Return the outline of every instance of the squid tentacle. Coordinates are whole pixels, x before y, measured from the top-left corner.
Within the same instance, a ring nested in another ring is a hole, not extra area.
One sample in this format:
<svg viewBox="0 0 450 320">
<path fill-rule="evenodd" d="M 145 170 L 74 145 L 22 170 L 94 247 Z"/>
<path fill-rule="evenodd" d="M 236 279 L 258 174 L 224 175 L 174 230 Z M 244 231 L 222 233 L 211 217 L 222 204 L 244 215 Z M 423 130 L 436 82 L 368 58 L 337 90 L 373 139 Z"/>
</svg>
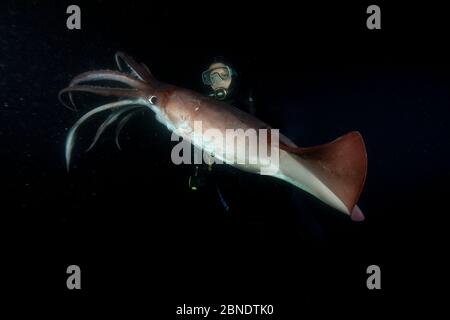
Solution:
<svg viewBox="0 0 450 320">
<path fill-rule="evenodd" d="M 142 63 L 141 64 L 143 68 L 144 68 L 147 73 L 148 71 L 148 75 L 149 73 L 153 78 L 153 75 L 150 70 L 148 66 L 146 64 Z"/>
<path fill-rule="evenodd" d="M 138 79 L 136 79 L 125 73 L 111 70 L 95 70 L 93 71 L 89 71 L 81 74 L 72 79 L 69 86 L 73 86 L 83 82 L 98 81 L 114 81 L 125 84 L 132 88 L 141 89 L 145 89 L 148 85 L 144 82 Z"/>
<path fill-rule="evenodd" d="M 86 150 L 86 152 L 90 151 L 95 145 L 104 131 L 113 123 L 123 114 L 130 110 L 143 107 L 142 105 L 128 105 L 130 106 L 125 106 L 113 113 L 109 115 L 107 119 L 102 123 L 98 129 L 94 138 L 91 144 Z"/>
<path fill-rule="evenodd" d="M 69 107 L 66 103 L 64 103 L 60 97 L 59 95 L 58 97 L 59 101 L 67 108 L 69 108 L 69 109 L 74 111 L 78 111 L 78 110 L 73 99 L 73 95 L 71 94 L 74 92 L 68 92 L 69 100 L 73 107 L 74 108 Z"/>
<path fill-rule="evenodd" d="M 58 95 L 58 98 L 63 105 L 69 109 L 74 110 L 70 106 L 65 103 L 62 98 L 62 95 L 67 92 L 69 94 L 76 91 L 81 92 L 86 92 L 93 93 L 98 95 L 107 96 L 121 97 L 132 98 L 139 98 L 143 95 L 141 92 L 135 89 L 114 88 L 108 87 L 95 86 L 87 85 L 77 85 L 73 86 L 70 86 L 60 91 Z M 72 99 L 71 103 L 75 106 Z"/>
<path fill-rule="evenodd" d="M 68 87 L 59 92 L 58 98 L 64 106 L 72 110 L 77 110 L 73 97 L 73 92 L 87 92 L 103 96 L 110 96 L 125 99 L 102 105 L 86 113 L 71 127 L 68 133 L 65 145 L 65 154 L 67 171 L 69 171 L 70 167 L 70 162 L 77 130 L 82 124 L 94 115 L 103 111 L 115 109 L 119 109 L 111 114 L 99 127 L 92 142 L 86 151 L 91 150 L 95 145 L 105 130 L 125 113 L 139 107 L 148 106 L 148 99 L 143 99 L 152 89 L 157 88 L 159 83 L 154 79 L 150 71 L 145 65 L 137 63 L 134 59 L 121 52 L 116 52 L 115 59 L 120 71 L 125 64 L 131 71 L 131 74 L 110 70 L 97 70 L 85 72 L 73 78 Z M 137 110 L 134 110 L 121 119 L 116 130 L 116 143 L 120 151 L 119 136 L 120 132 L 126 123 Z M 111 87 L 100 85 L 84 84 L 87 82 L 98 82 L 100 81 L 110 81 L 126 85 L 129 88 L 115 87 Z M 70 103 L 72 107 L 62 100 L 62 96 L 67 92 Z M 151 96 L 150 103 L 155 103 L 151 101 L 155 96 Z"/>
<path fill-rule="evenodd" d="M 122 150 L 120 145 L 119 140 L 120 133 L 123 128 L 127 122 L 131 119 L 131 117 L 135 115 L 139 110 L 135 110 L 129 113 L 121 119 L 117 126 L 115 136 L 115 142 L 119 150 Z"/>
<path fill-rule="evenodd" d="M 68 172 L 70 168 L 71 153 L 73 149 L 75 136 L 78 128 L 87 120 L 94 115 L 98 113 L 103 111 L 121 107 L 128 105 L 143 104 L 139 99 L 132 99 L 134 100 L 126 99 L 128 100 L 123 100 L 102 105 L 90 111 L 85 114 L 73 125 L 69 131 L 66 140 L 65 149 L 66 167 Z"/>
<path fill-rule="evenodd" d="M 115 61 L 119 70 L 120 71 L 124 70 L 122 68 L 121 62 L 122 60 L 131 71 L 134 76 L 141 80 L 145 82 L 149 82 L 153 81 L 153 77 L 151 73 L 147 67 L 138 63 L 131 57 L 124 53 L 119 51 L 115 55 Z"/>
<path fill-rule="evenodd" d="M 98 81 L 114 81 L 122 83 L 134 89 L 139 89 L 143 90 L 148 87 L 145 83 L 137 79 L 133 78 L 126 74 L 119 72 L 111 70 L 97 70 L 83 73 L 77 76 L 70 82 L 69 87 L 73 87 L 83 82 Z M 72 110 L 77 111 L 77 108 L 74 102 L 72 92 L 68 93 L 70 103 L 74 107 L 71 107 L 65 103 L 60 100 L 64 106 Z M 122 90 L 125 88 L 117 88 Z"/>
</svg>

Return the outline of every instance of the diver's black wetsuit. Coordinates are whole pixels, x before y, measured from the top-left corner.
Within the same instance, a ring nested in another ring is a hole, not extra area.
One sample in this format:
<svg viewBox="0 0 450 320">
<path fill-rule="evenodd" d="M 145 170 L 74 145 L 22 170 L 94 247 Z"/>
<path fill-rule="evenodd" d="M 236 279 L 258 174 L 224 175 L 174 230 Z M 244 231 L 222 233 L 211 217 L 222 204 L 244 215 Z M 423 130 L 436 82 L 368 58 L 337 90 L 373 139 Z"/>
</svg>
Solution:
<svg viewBox="0 0 450 320">
<path fill-rule="evenodd" d="M 202 164 L 193 169 L 195 172 L 189 179 L 195 178 L 197 182 L 196 190 L 192 191 L 194 197 L 200 202 L 206 201 L 210 206 L 211 212 L 218 211 L 226 215 L 233 220 L 238 220 L 243 222 L 235 225 L 247 225 L 242 232 L 256 241 L 263 239 L 265 218 L 269 208 L 268 204 L 274 195 L 274 190 L 282 190 L 277 185 L 276 181 L 267 177 L 245 172 L 231 166 L 223 164 L 213 164 L 211 167 L 206 164 Z M 240 96 L 233 95 L 233 99 L 225 100 L 225 102 L 253 115 L 257 116 L 255 105 L 251 92 L 247 91 L 246 93 Z"/>
<path fill-rule="evenodd" d="M 238 108 L 251 114 L 255 115 L 256 110 L 254 100 L 251 89 L 247 94 L 240 96 L 235 95 L 231 96 L 231 98 L 224 101 L 228 104 Z M 218 194 L 219 199 L 225 211 L 234 211 L 234 204 L 230 204 L 230 195 L 225 193 L 226 190 L 224 186 L 225 182 L 226 181 L 222 181 L 222 184 L 212 173 L 211 179 L 215 181 L 210 181 L 215 184 L 215 187 Z"/>
<path fill-rule="evenodd" d="M 221 205 L 224 210 L 227 211 L 230 209 L 226 198 L 222 193 L 221 188 L 217 182 L 215 176 L 215 169 L 217 169 L 217 165 L 209 166 L 205 164 L 196 166 L 193 173 L 189 179 L 189 185 L 192 190 L 202 193 L 207 189 L 211 190 L 212 188 L 216 193 Z M 234 94 L 228 99 L 224 100 L 224 102 L 235 107 L 236 107 L 253 115 L 255 114 L 255 107 L 254 100 L 252 94 L 251 90 L 243 95 Z"/>
<path fill-rule="evenodd" d="M 266 225 L 270 225 L 271 230 L 282 221 L 293 221 L 298 220 L 302 226 L 300 231 L 293 223 L 291 232 L 286 233 L 296 235 L 298 231 L 307 236 L 314 235 L 321 237 L 321 231 L 315 220 L 308 212 L 304 212 L 305 208 L 300 191 L 271 177 L 244 172 L 231 166 L 214 164 L 210 166 L 204 164 L 193 167 L 190 179 L 190 188 L 195 189 L 192 193 L 196 200 L 203 205 L 207 202 L 211 212 L 222 212 L 234 220 L 239 220 L 247 224 L 245 231 L 256 238 L 262 239 Z M 230 99 L 225 100 L 225 102 L 257 117 L 261 116 L 256 107 L 252 90 L 239 90 L 232 91 Z M 268 238 L 267 233 L 264 238 Z"/>
</svg>

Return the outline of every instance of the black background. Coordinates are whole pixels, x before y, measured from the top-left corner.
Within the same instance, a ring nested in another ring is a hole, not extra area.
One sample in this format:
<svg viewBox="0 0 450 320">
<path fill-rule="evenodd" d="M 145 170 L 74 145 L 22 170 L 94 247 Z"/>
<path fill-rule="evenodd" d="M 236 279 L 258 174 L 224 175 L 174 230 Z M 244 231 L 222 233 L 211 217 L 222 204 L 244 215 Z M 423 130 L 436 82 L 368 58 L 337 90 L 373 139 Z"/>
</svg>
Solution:
<svg viewBox="0 0 450 320">
<path fill-rule="evenodd" d="M 178 305 L 274 304 L 278 318 L 301 317 L 311 310 L 317 317 L 328 313 L 347 316 L 386 315 L 394 309 L 401 313 L 424 307 L 423 297 L 434 291 L 428 285 L 439 285 L 444 266 L 440 263 L 447 207 L 439 205 L 448 197 L 448 125 L 450 94 L 448 35 L 444 8 L 432 5 L 397 5 L 381 3 L 382 30 L 367 30 L 365 9 L 372 3 L 348 4 L 225 3 L 203 4 L 143 1 L 29 2 L 2 3 L 0 18 L 0 109 L 2 229 L 5 273 L 10 298 L 30 297 L 46 308 L 64 307 L 61 316 L 93 306 L 100 314 L 122 310 L 173 319 Z M 238 183 L 224 186 L 232 199 L 259 199 L 258 204 L 243 200 L 231 215 L 221 211 L 216 198 L 189 191 L 186 182 L 193 168 L 171 164 L 169 133 L 148 112 L 134 118 L 123 134 L 123 152 L 115 150 L 111 133 L 90 153 L 82 152 L 95 132 L 96 124 L 87 124 L 77 143 L 71 173 L 64 168 L 64 140 L 68 129 L 80 115 L 62 107 L 55 96 L 76 74 L 93 69 L 114 68 L 113 54 L 121 49 L 148 65 L 159 80 L 200 91 L 201 87 L 199 76 L 212 56 L 223 55 L 234 61 L 241 73 L 253 76 L 259 116 L 303 146 L 325 143 L 349 131 L 359 130 L 365 139 L 369 161 L 367 183 L 359 202 L 367 221 L 354 223 L 323 205 L 277 181 L 245 174 L 229 168 L 218 169 L 221 176 L 244 177 L 251 187 Z M 82 269 L 82 291 L 66 290 L 66 268 L 75 263 Z M 366 268 L 375 263 L 382 269 L 382 291 L 366 290 Z M 66 29 L 67 5 L 78 4 L 82 12 L 82 30 Z M 292 194 L 302 204 L 296 210 L 290 201 Z"/>
</svg>

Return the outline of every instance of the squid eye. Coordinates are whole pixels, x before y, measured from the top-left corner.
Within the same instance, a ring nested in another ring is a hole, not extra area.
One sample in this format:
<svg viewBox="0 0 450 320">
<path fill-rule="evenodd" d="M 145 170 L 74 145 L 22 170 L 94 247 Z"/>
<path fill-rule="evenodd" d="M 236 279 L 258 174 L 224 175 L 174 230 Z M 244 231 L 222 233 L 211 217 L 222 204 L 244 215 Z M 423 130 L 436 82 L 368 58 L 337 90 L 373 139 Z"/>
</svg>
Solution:
<svg viewBox="0 0 450 320">
<path fill-rule="evenodd" d="M 148 98 L 148 100 L 151 104 L 155 105 L 157 101 L 157 100 L 156 96 L 152 96 Z"/>
</svg>

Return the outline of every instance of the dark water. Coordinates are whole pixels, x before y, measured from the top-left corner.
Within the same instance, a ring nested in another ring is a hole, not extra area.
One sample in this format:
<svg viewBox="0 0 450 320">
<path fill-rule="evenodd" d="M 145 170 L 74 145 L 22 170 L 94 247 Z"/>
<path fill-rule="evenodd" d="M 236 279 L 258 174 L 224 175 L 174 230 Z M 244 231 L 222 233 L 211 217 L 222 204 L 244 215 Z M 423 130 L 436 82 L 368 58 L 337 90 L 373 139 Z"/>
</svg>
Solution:
<svg viewBox="0 0 450 320">
<path fill-rule="evenodd" d="M 310 310 L 320 315 L 332 306 L 334 315 L 357 314 L 355 306 L 383 314 L 386 307 L 407 308 L 396 299 L 402 295 L 413 301 L 427 291 L 421 285 L 437 283 L 443 267 L 439 262 L 447 212 L 448 184 L 450 77 L 444 25 L 439 8 L 384 7 L 382 31 L 370 32 L 365 29 L 365 6 L 243 6 L 228 4 L 193 9 L 193 5 L 94 1 L 80 3 L 83 29 L 70 31 L 65 26 L 67 2 L 31 2 L 27 5 L 3 3 L 0 15 L 0 121 L 2 196 L 2 243 L 8 255 L 3 262 L 15 296 L 43 297 L 67 308 L 93 306 L 102 312 L 119 309 L 175 317 L 175 307 L 184 304 L 275 304 L 279 317 Z M 186 186 L 192 166 L 174 166 L 170 160 L 170 133 L 147 111 L 133 118 L 122 134 L 123 151 L 116 150 L 110 130 L 91 153 L 84 153 L 100 122 L 88 123 L 81 132 L 75 148 L 72 171 L 66 173 L 64 161 L 64 140 L 68 129 L 83 113 L 99 103 L 93 99 L 77 114 L 61 106 L 56 95 L 76 74 L 93 69 L 114 68 L 113 54 L 120 49 L 146 63 L 157 78 L 186 88 L 201 90 L 200 74 L 212 56 L 222 55 L 232 60 L 254 89 L 258 116 L 303 146 L 325 143 L 349 131 L 359 130 L 365 139 L 369 162 L 367 182 L 359 203 L 367 220 L 356 224 L 284 183 L 222 167 L 214 171 L 232 212 L 224 211 L 214 187 L 194 193 Z M 383 290 L 376 292 L 366 290 L 366 267 L 372 263 L 381 266 Z M 66 289 L 66 268 L 73 263 L 81 266 L 83 289 L 77 293 Z"/>
</svg>

